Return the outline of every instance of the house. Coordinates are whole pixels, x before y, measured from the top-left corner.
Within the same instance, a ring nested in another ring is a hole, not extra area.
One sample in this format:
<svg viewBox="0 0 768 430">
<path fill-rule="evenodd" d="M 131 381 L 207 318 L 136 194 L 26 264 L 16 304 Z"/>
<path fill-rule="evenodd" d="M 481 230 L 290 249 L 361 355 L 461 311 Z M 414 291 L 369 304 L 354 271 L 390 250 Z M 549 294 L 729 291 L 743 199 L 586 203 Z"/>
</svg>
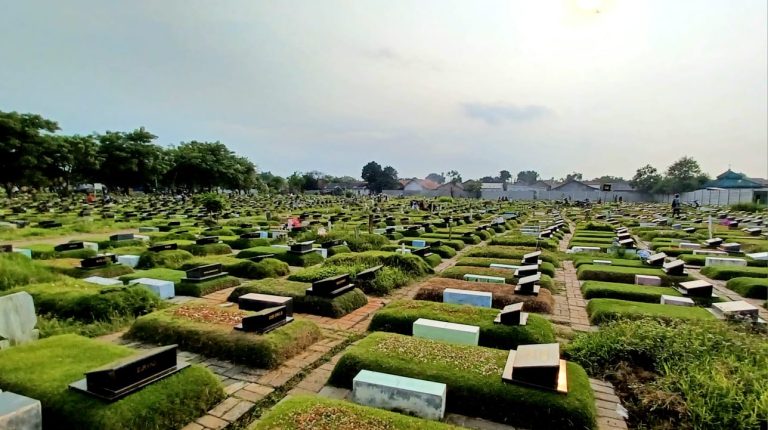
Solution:
<svg viewBox="0 0 768 430">
<path fill-rule="evenodd" d="M 420 194 L 437 189 L 441 185 L 433 181 L 425 179 L 415 179 L 405 180 L 405 182 L 400 181 L 403 186 L 403 190 L 404 194 L 409 195 L 416 194 Z"/>
<path fill-rule="evenodd" d="M 733 189 L 738 188 L 762 188 L 766 186 L 763 179 L 754 178 L 756 179 L 749 178 L 744 174 L 735 172 L 730 169 L 719 175 L 713 180 L 708 182 L 705 186 L 709 188 Z"/>
</svg>

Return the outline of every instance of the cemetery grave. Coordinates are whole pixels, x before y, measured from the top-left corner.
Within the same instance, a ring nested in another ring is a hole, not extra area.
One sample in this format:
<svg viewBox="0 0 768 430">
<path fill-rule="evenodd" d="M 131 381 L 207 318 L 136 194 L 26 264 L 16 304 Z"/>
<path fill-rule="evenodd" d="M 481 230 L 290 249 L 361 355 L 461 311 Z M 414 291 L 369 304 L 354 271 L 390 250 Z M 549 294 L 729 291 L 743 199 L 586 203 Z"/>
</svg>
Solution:
<svg viewBox="0 0 768 430">
<path fill-rule="evenodd" d="M 573 309 L 580 308 L 598 334 L 624 322 L 657 318 L 672 324 L 734 324 L 725 316 L 741 312 L 750 318 L 757 308 L 742 311 L 738 301 L 725 302 L 718 321 L 717 304 L 706 303 L 679 285 L 697 280 L 700 272 L 689 265 L 713 257 L 745 260 L 746 266 L 709 265 L 700 271 L 707 277 L 735 281 L 717 286 L 764 301 L 765 261 L 743 254 L 768 251 L 768 243 L 760 236 L 724 225 L 714 227 L 722 242 L 709 250 L 726 254 L 700 254 L 708 237 L 706 224 L 690 221 L 647 224 L 665 217 L 660 205 L 628 204 L 608 215 L 579 208 L 556 210 L 551 203 L 446 200 L 437 212 L 410 209 L 403 198 L 370 204 L 370 198 L 233 196 L 226 215 L 212 223 L 196 203 L 135 196 L 110 207 L 116 217 L 93 221 L 95 234 L 68 234 L 75 223 L 86 222 L 73 211 L 74 217 L 49 215 L 43 243 L 29 244 L 31 259 L 17 252 L 0 253 L 0 269 L 7 268 L 11 278 L 0 277 L 0 295 L 29 292 L 37 315 L 42 342 L 65 330 L 107 334 L 105 323 L 115 323 L 110 332 L 129 329 L 122 338 L 133 347 L 179 345 L 178 357 L 196 353 L 215 370 L 223 361 L 259 373 L 246 391 L 242 381 L 217 373 L 228 389 L 226 401 L 223 394 L 173 424 L 177 428 L 191 423 L 214 429 L 214 419 L 242 428 L 258 417 L 252 428 L 280 428 L 277 420 L 300 414 L 307 422 L 368 424 L 379 417 L 395 428 L 450 428 L 444 424 L 353 404 L 353 400 L 399 411 L 397 405 L 378 403 L 361 388 L 335 401 L 296 396 L 310 391 L 335 393 L 318 374 L 337 387 L 352 389 L 356 376 L 369 392 L 392 392 L 394 384 L 415 378 L 414 389 L 427 391 L 426 384 L 445 384 L 445 421 L 456 414 L 487 419 L 515 427 L 602 428 L 609 413 L 595 408 L 595 396 L 603 395 L 577 363 L 584 365 L 592 376 L 607 377 L 588 363 L 576 360 L 568 345 L 579 323 Z M 553 369 L 552 363 L 534 362 L 534 386 L 514 364 L 530 345 L 555 345 L 549 361 L 565 364 L 567 394 L 538 380 Z M 475 336 L 476 347 L 450 343 L 459 330 Z M 61 384 L 61 388 L 84 378 L 86 372 L 110 363 L 96 363 Z M 332 340 L 335 345 L 333 366 L 318 348 Z M 649 247 L 667 254 L 647 263 L 640 254 Z M 695 300 L 692 307 L 661 303 L 685 298 L 683 292 Z M 168 428 L 156 409 L 147 409 L 148 420 Z M 621 399 L 635 407 L 620 380 L 616 381 Z M 166 382 L 162 380 L 124 398 L 131 399 Z M 49 397 L 39 396 L 44 416 L 50 413 Z M 577 247 L 598 249 L 592 254 L 564 252 Z M 638 410 L 633 408 L 629 422 L 646 420 Z M 372 333 L 352 347 L 347 344 L 365 331 Z M 576 334 L 573 343 L 596 335 L 588 332 Z M 666 268 L 679 254 L 683 266 Z M 289 397 L 270 411 L 265 411 L 288 393 Z M 49 321 L 71 321 L 53 329 Z M 286 220 L 295 218 L 298 223 L 286 229 Z M 498 279 L 503 283 L 468 282 Z M 660 286 L 643 284 L 657 278 Z M 20 394 L 38 394 L 25 387 Z M 308 353 L 318 361 L 304 361 Z M 129 429 L 135 422 L 124 418 Z"/>
</svg>

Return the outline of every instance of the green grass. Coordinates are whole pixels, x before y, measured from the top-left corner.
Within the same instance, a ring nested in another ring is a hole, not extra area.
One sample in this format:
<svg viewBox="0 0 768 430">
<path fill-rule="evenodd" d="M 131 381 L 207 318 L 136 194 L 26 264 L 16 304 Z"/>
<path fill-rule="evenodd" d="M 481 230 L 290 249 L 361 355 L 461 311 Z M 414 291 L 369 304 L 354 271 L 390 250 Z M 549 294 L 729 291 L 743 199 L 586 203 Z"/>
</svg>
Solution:
<svg viewBox="0 0 768 430">
<path fill-rule="evenodd" d="M 377 332 L 370 335 L 348 350 L 337 363 L 328 382 L 334 386 L 350 388 L 354 377 L 363 369 L 413 378 L 443 383 L 447 384 L 447 411 L 489 419 L 517 427 L 530 428 L 586 429 L 595 428 L 596 415 L 593 394 L 585 371 L 576 363 L 569 363 L 567 368 L 569 393 L 565 395 L 502 382 L 501 375 L 509 351 L 471 346 L 455 345 L 383 332 Z"/>
<path fill-rule="evenodd" d="M 248 279 L 260 279 L 269 277 L 274 278 L 280 277 L 290 274 L 290 269 L 287 263 L 273 258 L 267 258 L 257 262 L 237 258 L 230 256 L 215 255 L 215 256 L 198 257 L 187 261 L 181 266 L 181 270 L 189 270 L 196 267 L 218 263 L 222 264 L 223 271 L 228 273 L 233 276 Z"/>
<path fill-rule="evenodd" d="M 513 246 L 518 247 L 522 246 L 535 248 L 538 246 L 539 248 L 553 251 L 557 249 L 557 241 L 550 239 L 546 239 L 538 240 L 537 238 L 530 236 L 505 236 L 503 237 L 496 237 L 491 240 L 491 245 L 504 246 Z"/>
<path fill-rule="evenodd" d="M 768 268 L 762 267 L 721 266 L 708 266 L 701 269 L 702 274 L 712 279 L 721 280 L 730 280 L 731 278 L 742 277 L 768 278 Z"/>
<path fill-rule="evenodd" d="M 323 262 L 323 257 L 316 252 L 314 252 L 303 254 L 295 254 L 291 253 L 286 249 L 267 246 L 260 246 L 258 247 L 248 248 L 238 253 L 236 258 L 248 258 L 256 256 L 274 254 L 274 258 L 283 261 L 292 266 L 303 267 L 309 267 Z"/>
<path fill-rule="evenodd" d="M 668 286 L 673 285 L 678 282 L 686 281 L 692 279 L 688 276 L 680 277 L 670 276 L 663 272 L 662 269 L 646 267 L 637 267 L 607 266 L 587 264 L 580 266 L 577 270 L 578 279 L 583 280 L 591 280 L 620 283 L 634 284 L 635 280 L 635 275 L 645 275 L 658 276 L 661 280 L 662 286 Z"/>
<path fill-rule="evenodd" d="M 440 277 L 463 280 L 464 274 L 473 274 L 487 276 L 505 277 L 505 283 L 514 285 L 517 281 L 513 270 L 487 268 L 466 266 L 454 266 L 445 270 L 440 273 Z M 553 293 L 555 287 L 552 278 L 545 274 L 541 275 L 540 283 L 541 287 L 549 290 Z"/>
<path fill-rule="evenodd" d="M 443 245 L 451 248 L 455 251 L 460 251 L 466 246 L 464 242 L 460 240 L 456 239 L 449 240 L 445 239 L 432 238 L 426 237 L 421 237 L 417 240 L 421 240 L 425 241 L 428 246 L 433 243 L 440 241 Z M 397 241 L 398 245 L 403 244 L 409 246 L 412 244 L 413 238 L 403 239 Z"/>
<path fill-rule="evenodd" d="M 230 294 L 228 301 L 237 303 L 239 296 L 250 293 L 257 293 L 284 296 L 293 298 L 294 311 L 298 313 L 305 313 L 335 318 L 339 318 L 367 304 L 367 298 L 361 290 L 356 289 L 334 298 L 328 298 L 304 295 L 306 290 L 311 284 L 283 280 L 265 279 L 247 283 L 238 287 Z"/>
<path fill-rule="evenodd" d="M 397 333 L 405 335 L 412 335 L 413 322 L 421 318 L 443 321 L 480 327 L 479 345 L 499 349 L 513 349 L 522 344 L 553 343 L 556 341 L 553 327 L 547 319 L 535 314 L 529 314 L 527 325 L 523 326 L 511 326 L 496 324 L 492 322 L 499 312 L 499 310 L 468 306 L 433 302 L 429 301 L 399 300 L 390 303 L 375 314 L 369 327 L 369 331 L 384 331 Z"/>
<path fill-rule="evenodd" d="M 583 265 L 589 265 L 593 264 L 593 260 L 608 260 L 612 262 L 611 266 L 629 267 L 646 268 L 653 268 L 639 259 L 623 259 L 608 257 L 586 256 L 576 255 L 573 259 L 574 266 L 577 268 Z"/>
<path fill-rule="evenodd" d="M 291 396 L 282 401 L 272 409 L 262 416 L 260 420 L 248 429 L 253 430 L 335 430 L 339 429 L 370 430 L 458 430 L 458 427 L 438 422 L 408 416 L 371 407 L 362 406 L 350 402 L 325 398 L 317 396 Z"/>
<path fill-rule="evenodd" d="M 685 254 L 680 256 L 680 259 L 684 260 L 687 264 L 699 266 L 705 266 L 706 262 L 707 255 L 701 255 Z M 764 267 L 768 266 L 768 260 L 757 260 L 741 257 L 739 257 L 747 261 L 747 266 L 754 267 Z"/>
<path fill-rule="evenodd" d="M 109 278 L 121 276 L 127 274 L 132 273 L 133 269 L 125 265 L 112 263 L 99 267 L 85 269 L 80 267 L 81 264 L 79 259 L 68 258 L 64 259 L 55 259 L 45 260 L 41 263 L 47 266 L 53 271 L 74 278 L 85 278 L 95 276 Z"/>
<path fill-rule="evenodd" d="M 620 319 L 628 319 L 633 320 L 647 317 L 651 317 L 666 320 L 680 319 L 691 320 L 708 320 L 716 318 L 707 310 L 700 307 L 691 307 L 629 301 L 606 298 L 597 298 L 589 301 L 587 307 L 587 313 L 592 324 L 602 324 L 608 321 Z"/>
<path fill-rule="evenodd" d="M 0 291 L 34 283 L 49 282 L 58 278 L 59 276 L 53 273 L 50 268 L 23 255 L 18 253 L 5 253 L 0 255 Z"/>
<path fill-rule="evenodd" d="M 68 389 L 68 384 L 83 378 L 85 372 L 131 355 L 135 352 L 128 348 L 72 335 L 63 335 L 48 338 L 0 352 L 0 385 L 4 389 L 36 399 L 42 402 L 44 428 L 49 429 L 69 428 L 111 430 L 180 428 L 199 417 L 225 397 L 221 382 L 209 371 L 201 367 L 193 366 L 149 386 L 114 403 L 107 403 L 100 400 Z"/>
<path fill-rule="evenodd" d="M 147 278 L 171 281 L 176 285 L 180 283 L 181 279 L 185 277 L 185 271 L 162 268 L 152 268 L 154 269 L 140 270 L 130 274 L 124 275 L 119 277 L 119 280 L 125 283 L 129 282 L 129 281 L 141 278 Z"/>
<path fill-rule="evenodd" d="M 463 266 L 484 267 L 488 268 L 492 264 L 521 265 L 521 260 L 517 259 L 484 258 L 482 257 L 462 257 L 456 261 L 456 266 Z M 542 261 L 539 267 L 539 271 L 543 274 L 553 277 L 555 276 L 555 269 L 554 265 L 548 262 Z"/>
<path fill-rule="evenodd" d="M 176 250 L 172 250 L 156 252 L 148 251 L 140 255 L 140 259 L 137 268 L 145 268 L 164 267 L 174 269 L 178 269 L 184 262 L 193 258 L 192 254 L 184 250 L 178 249 Z"/>
<path fill-rule="evenodd" d="M 743 430 L 760 428 L 768 415 L 768 404 L 765 397 L 768 392 L 768 343 L 763 335 L 746 332 L 743 328 L 717 321 L 691 321 L 679 320 L 666 322 L 648 318 L 636 321 L 618 321 L 602 326 L 598 332 L 578 334 L 565 351 L 570 359 L 583 365 L 591 376 L 611 381 L 621 394 L 623 404 L 629 411 L 629 428 L 686 429 L 724 429 Z"/>
<path fill-rule="evenodd" d="M 0 295 L 24 291 L 32 295 L 37 313 L 43 315 L 48 315 L 63 319 L 74 319 L 84 322 L 109 322 L 117 318 L 128 316 L 139 316 L 150 312 L 161 306 L 161 300 L 150 290 L 142 286 L 120 287 L 104 287 L 72 279 L 65 278 L 56 282 L 35 284 L 1 292 Z"/>
<path fill-rule="evenodd" d="M 217 291 L 240 285 L 241 281 L 237 278 L 232 276 L 225 276 L 206 281 L 198 282 L 181 281 L 178 285 L 175 286 L 175 294 L 178 296 L 183 296 L 202 297 Z"/>
<path fill-rule="evenodd" d="M 495 258 L 519 260 L 526 254 L 533 252 L 531 248 L 502 246 L 482 246 L 470 250 L 463 256 L 468 257 L 476 257 Z M 555 253 L 547 251 L 543 251 L 539 258 L 541 260 L 552 264 L 556 267 L 560 267 L 560 263 L 559 259 Z"/>
<path fill-rule="evenodd" d="M 736 277 L 728 280 L 726 287 L 744 297 L 759 299 L 768 299 L 768 278 Z"/>
<path fill-rule="evenodd" d="M 56 258 L 75 258 L 82 259 L 96 256 L 97 252 L 89 248 L 60 252 L 54 251 L 55 245 L 39 244 L 34 244 L 32 245 L 25 245 L 23 247 L 31 250 L 33 259 L 43 259 L 41 260 Z"/>
<path fill-rule="evenodd" d="M 245 313 L 233 308 L 224 308 L 208 305 L 201 302 L 192 302 L 166 309 L 138 318 L 126 335 L 129 338 L 157 344 L 178 344 L 182 349 L 199 353 L 209 357 L 214 357 L 257 368 L 275 368 L 281 363 L 299 353 L 321 339 L 320 329 L 311 321 L 298 319 L 264 335 L 234 331 L 234 324 L 219 323 L 208 319 L 211 314 L 223 314 L 244 315 L 253 313 Z M 181 310 L 201 316 L 200 321 L 177 313 Z"/>
<path fill-rule="evenodd" d="M 382 296 L 388 294 L 398 288 L 405 286 L 411 282 L 411 277 L 398 267 L 383 267 L 377 271 L 374 279 L 370 282 L 366 282 L 361 285 L 361 289 L 367 294 Z M 358 273 L 372 267 L 361 263 L 352 265 L 326 265 L 310 267 L 296 272 L 289 276 L 287 280 L 299 282 L 309 283 L 335 276 L 343 274 L 350 274 L 353 281 Z"/>
<path fill-rule="evenodd" d="M 660 303 L 661 295 L 682 296 L 677 290 L 669 287 L 663 287 L 647 286 L 597 281 L 585 281 L 581 287 L 581 292 L 585 299 L 602 298 L 607 298 L 650 303 Z"/>
<path fill-rule="evenodd" d="M 135 321 L 135 317 L 131 316 L 116 316 L 107 321 L 82 321 L 72 318 L 59 318 L 48 315 L 38 315 L 36 328 L 39 330 L 41 339 L 42 338 L 66 334 L 74 334 L 87 337 L 96 337 L 111 334 L 129 328 L 131 324 Z"/>
<path fill-rule="evenodd" d="M 331 257 L 326 260 L 326 265 L 354 265 L 361 264 L 367 267 L 373 267 L 377 265 L 382 265 L 401 269 L 406 274 L 413 278 L 418 278 L 433 273 L 431 267 L 421 258 L 417 256 L 408 254 L 403 255 L 394 252 L 376 251 L 369 251 L 361 253 L 342 254 Z"/>
</svg>

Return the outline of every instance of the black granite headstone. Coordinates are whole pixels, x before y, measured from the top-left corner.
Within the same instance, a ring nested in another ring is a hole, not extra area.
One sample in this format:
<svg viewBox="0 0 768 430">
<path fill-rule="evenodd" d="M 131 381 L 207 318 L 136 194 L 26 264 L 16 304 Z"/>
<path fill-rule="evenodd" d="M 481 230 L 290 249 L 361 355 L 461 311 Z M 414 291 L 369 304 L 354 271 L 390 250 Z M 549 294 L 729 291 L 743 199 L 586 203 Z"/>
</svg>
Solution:
<svg viewBox="0 0 768 430">
<path fill-rule="evenodd" d="M 260 334 L 264 334 L 290 322 L 294 319 L 287 315 L 286 306 L 279 306 L 261 310 L 255 314 L 243 318 L 241 323 L 235 329 L 247 332 L 254 332 Z"/>
<path fill-rule="evenodd" d="M 164 244 L 156 245 L 149 247 L 148 250 L 153 252 L 157 252 L 173 250 L 177 250 L 179 248 L 178 247 L 177 243 L 167 243 L 169 244 Z"/>
</svg>

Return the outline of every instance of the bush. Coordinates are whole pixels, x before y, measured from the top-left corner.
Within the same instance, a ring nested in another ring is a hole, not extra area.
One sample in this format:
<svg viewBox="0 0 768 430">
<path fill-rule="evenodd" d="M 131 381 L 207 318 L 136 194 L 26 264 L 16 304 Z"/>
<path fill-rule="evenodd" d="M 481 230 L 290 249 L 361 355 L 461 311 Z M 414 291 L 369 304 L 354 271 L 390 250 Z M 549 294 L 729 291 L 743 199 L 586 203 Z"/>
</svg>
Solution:
<svg viewBox="0 0 768 430">
<path fill-rule="evenodd" d="M 456 266 L 461 266 L 484 267 L 489 268 L 491 264 L 521 265 L 521 260 L 513 260 L 494 258 L 466 257 L 462 257 L 456 262 Z M 550 263 L 542 261 L 539 267 L 540 272 L 551 277 L 555 277 L 555 267 Z M 501 269 L 505 271 L 510 269 Z"/>
<path fill-rule="evenodd" d="M 0 386 L 7 390 L 39 400 L 43 405 L 43 421 L 47 428 L 118 430 L 180 428 L 202 415 L 225 397 L 222 383 L 207 369 L 195 365 L 153 384 L 116 402 L 110 403 L 67 389 L 67 385 L 82 378 L 84 373 L 115 361 L 132 355 L 135 351 L 128 348 L 74 335 L 61 335 L 0 351 Z"/>
<path fill-rule="evenodd" d="M 439 422 L 416 418 L 376 408 L 358 405 L 347 401 L 329 399 L 317 396 L 300 395 L 287 397 L 266 413 L 259 420 L 250 430 L 305 430 L 309 428 L 319 428 L 327 423 L 334 423 L 334 428 L 345 428 L 359 430 L 380 428 L 383 423 L 388 430 L 457 430 L 457 427 Z M 337 425 L 345 427 L 335 427 Z"/>
<path fill-rule="evenodd" d="M 443 302 L 443 291 L 447 288 L 451 288 L 475 291 L 492 292 L 492 307 L 498 309 L 502 309 L 507 305 L 520 302 L 524 303 L 523 310 L 527 312 L 548 313 L 552 313 L 555 301 L 551 293 L 546 289 L 541 289 L 538 295 L 516 295 L 514 292 L 514 286 L 507 284 L 496 284 L 472 282 L 468 282 L 454 279 L 440 278 L 431 278 L 419 285 L 419 289 L 414 298 L 416 300 L 424 300 L 438 302 Z"/>
<path fill-rule="evenodd" d="M 533 251 L 529 248 L 519 248 L 504 246 L 485 246 L 481 247 L 477 247 L 468 251 L 465 255 L 465 257 L 476 257 L 495 258 L 520 260 L 526 254 L 527 254 Z M 558 258 L 553 252 L 543 251 L 539 258 L 543 262 L 551 263 L 555 267 L 560 267 L 560 262 Z"/>
<path fill-rule="evenodd" d="M 233 249 L 241 250 L 254 247 L 263 246 L 269 246 L 270 243 L 268 239 L 256 238 L 237 238 L 239 239 L 225 240 L 222 241 Z"/>
<path fill-rule="evenodd" d="M 582 283 L 581 291 L 585 299 L 602 298 L 608 298 L 632 301 L 652 303 L 659 303 L 662 295 L 678 296 L 682 295 L 677 290 L 667 287 L 661 287 L 594 281 L 587 281 Z"/>
<path fill-rule="evenodd" d="M 758 299 L 768 299 L 768 278 L 736 277 L 731 279 L 726 283 L 726 287 L 744 297 Z"/>
<path fill-rule="evenodd" d="M 175 294 L 178 296 L 183 296 L 202 297 L 217 291 L 240 285 L 240 280 L 232 276 L 225 276 L 206 281 L 200 282 L 195 282 L 183 281 L 176 285 L 175 290 L 176 288 Z"/>
<path fill-rule="evenodd" d="M 766 206 L 755 202 L 744 202 L 742 203 L 738 203 L 731 206 L 731 210 L 735 211 L 750 212 L 752 213 L 762 211 L 766 209 Z"/>
<path fill-rule="evenodd" d="M 312 321 L 298 319 L 264 335 L 237 331 L 233 329 L 234 324 L 218 323 L 209 319 L 213 315 L 226 315 L 230 318 L 240 319 L 248 313 L 232 308 L 224 308 L 199 302 L 194 302 L 156 312 L 138 319 L 126 334 L 128 338 L 159 344 L 167 344 L 176 343 L 182 349 L 256 368 L 275 368 L 285 361 L 308 348 L 322 337 L 320 330 Z"/>
<path fill-rule="evenodd" d="M 335 246 L 328 248 L 328 257 L 330 257 L 339 254 L 352 252 L 350 248 L 348 246 L 342 245 L 338 245 L 340 246 Z"/>
<path fill-rule="evenodd" d="M 363 369 L 447 384 L 447 411 L 489 419 L 517 427 L 532 428 L 591 429 L 596 427 L 594 397 L 586 373 L 579 365 L 570 362 L 567 366 L 569 391 L 567 395 L 502 382 L 500 377 L 509 352 L 489 348 L 451 344 L 381 332 L 377 332 L 370 335 L 348 350 L 334 368 L 329 383 L 337 387 L 351 388 L 353 378 Z"/>
<path fill-rule="evenodd" d="M 537 239 L 536 237 L 528 236 L 506 236 L 502 237 L 496 237 L 491 240 L 491 245 L 502 246 L 514 246 L 518 247 L 522 246 L 526 247 L 539 248 L 547 250 L 557 250 L 558 243 L 550 239 Z"/>
<path fill-rule="evenodd" d="M 612 266 L 592 265 L 588 264 L 579 266 L 577 271 L 578 279 L 583 280 L 590 280 L 630 284 L 634 284 L 635 280 L 635 275 L 645 275 L 658 276 L 661 280 L 662 286 L 671 286 L 678 282 L 682 282 L 692 279 L 688 276 L 679 277 L 667 275 L 662 269 L 646 267 L 647 268 L 632 267 Z"/>
<path fill-rule="evenodd" d="M 137 316 L 149 313 L 161 306 L 161 300 L 151 291 L 143 286 L 121 287 L 102 287 L 73 280 L 50 283 L 30 285 L 5 292 L 3 294 L 25 291 L 32 295 L 37 313 L 43 315 L 49 315 L 65 319 L 71 318 L 84 322 L 106 321 L 125 316 Z"/>
<path fill-rule="evenodd" d="M 691 254 L 684 254 L 680 256 L 680 259 L 684 260 L 686 264 L 698 266 L 705 266 L 706 262 L 707 255 Z M 762 260 L 746 259 L 747 263 L 747 266 L 754 267 L 768 267 L 768 260 Z M 768 271 L 766 271 L 766 276 L 768 276 Z"/>
<path fill-rule="evenodd" d="M 443 321 L 480 327 L 479 345 L 499 349 L 516 349 L 518 345 L 546 343 L 552 343 L 556 342 L 554 330 L 550 322 L 539 315 L 529 314 L 527 325 L 523 326 L 511 326 L 493 323 L 499 310 L 478 307 L 425 301 L 409 300 L 398 300 L 390 303 L 374 315 L 369 327 L 369 331 L 386 331 L 411 336 L 413 323 L 420 318 Z"/>
<path fill-rule="evenodd" d="M 58 276 L 52 272 L 48 267 L 36 262 L 21 254 L 13 252 L 9 253 L 0 254 L 0 291 L 10 289 L 14 287 L 35 283 L 54 281 Z"/>
<path fill-rule="evenodd" d="M 256 293 L 292 297 L 293 299 L 294 312 L 311 314 L 335 318 L 339 318 L 367 304 L 367 298 L 361 290 L 355 289 L 333 299 L 314 296 L 308 296 L 304 293 L 311 285 L 304 283 L 282 280 L 268 279 L 248 283 L 238 287 L 228 296 L 228 301 L 237 303 L 240 296 L 250 293 Z"/>
<path fill-rule="evenodd" d="M 226 197 L 217 193 L 209 192 L 197 196 L 196 203 L 204 207 L 208 213 L 213 214 L 218 214 L 224 210 L 228 203 Z"/>
<path fill-rule="evenodd" d="M 587 305 L 587 311 L 591 323 L 599 325 L 609 321 L 621 319 L 626 319 L 635 320 L 648 317 L 657 318 L 663 320 L 685 319 L 688 320 L 704 320 L 715 319 L 714 315 L 704 308 L 666 305 L 662 304 L 636 302 L 605 298 L 597 298 L 589 301 Z"/>
<path fill-rule="evenodd" d="M 667 322 L 651 319 L 634 321 L 619 321 L 602 326 L 598 332 L 577 335 L 565 352 L 572 360 L 585 366 L 590 375 L 611 380 L 622 397 L 622 404 L 629 409 L 629 428 L 730 429 L 755 429 L 764 424 L 768 411 L 765 395 L 768 391 L 768 344 L 762 336 L 747 334 L 732 326 L 716 321 L 709 322 L 699 321 L 691 322 L 679 320 Z"/>
<path fill-rule="evenodd" d="M 414 278 L 424 276 L 433 272 L 426 262 L 418 256 L 406 254 L 401 254 L 389 252 L 373 251 L 368 252 L 336 255 L 326 260 L 326 265 L 354 265 L 361 264 L 367 267 L 373 267 L 377 265 L 382 265 L 401 269 L 405 273 Z"/>
<path fill-rule="evenodd" d="M 761 267 L 751 267 L 729 266 L 708 266 L 701 269 L 702 274 L 712 279 L 723 280 L 730 280 L 731 278 L 742 277 L 746 277 L 763 278 L 768 277 L 768 269 Z"/>
<path fill-rule="evenodd" d="M 137 268 L 142 268 L 147 269 L 157 267 L 165 267 L 173 269 L 180 268 L 184 261 L 194 258 L 194 256 L 187 251 L 178 249 L 180 250 L 172 250 L 156 252 L 148 251 L 140 255 L 140 259 Z"/>
<path fill-rule="evenodd" d="M 481 243 L 481 238 L 478 236 L 473 234 L 468 236 L 465 236 L 459 233 L 447 234 L 449 233 L 426 233 L 420 237 L 425 238 L 430 238 L 442 240 L 459 240 L 468 245 L 477 244 Z"/>
<path fill-rule="evenodd" d="M 217 255 L 228 255 L 233 253 L 232 249 L 227 245 L 223 243 L 217 243 L 213 244 L 208 244 L 204 245 L 190 244 L 180 245 L 179 248 L 187 251 L 196 256 Z"/>
<path fill-rule="evenodd" d="M 432 268 L 436 267 L 440 265 L 442 261 L 441 257 L 437 254 L 433 253 L 431 254 L 421 258 Z"/>
<path fill-rule="evenodd" d="M 465 274 L 473 274 L 487 276 L 504 277 L 506 283 L 514 285 L 517 281 L 517 279 L 514 275 L 514 271 L 505 269 L 497 269 L 466 266 L 454 266 L 445 270 L 440 273 L 440 277 L 463 280 Z M 541 275 L 540 283 L 541 287 L 550 290 L 550 292 L 554 292 L 555 286 L 552 278 L 545 274 Z"/>
</svg>

